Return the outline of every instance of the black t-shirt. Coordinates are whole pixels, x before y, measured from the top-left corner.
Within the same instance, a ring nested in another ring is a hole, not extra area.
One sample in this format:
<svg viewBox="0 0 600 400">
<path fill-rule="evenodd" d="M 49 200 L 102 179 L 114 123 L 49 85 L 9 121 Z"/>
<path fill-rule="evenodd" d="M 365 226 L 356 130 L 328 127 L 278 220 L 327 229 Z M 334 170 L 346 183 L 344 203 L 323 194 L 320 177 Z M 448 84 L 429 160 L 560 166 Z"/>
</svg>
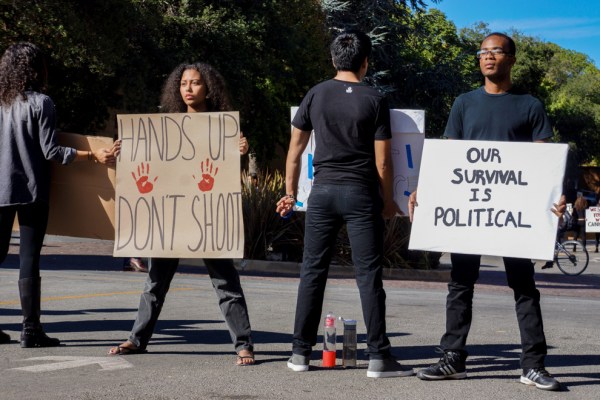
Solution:
<svg viewBox="0 0 600 400">
<path fill-rule="evenodd" d="M 315 152 L 313 160 L 315 183 L 355 184 L 373 187 L 379 184 L 375 162 L 374 145 L 375 140 L 391 139 L 389 108 L 384 95 L 362 83 L 347 82 L 331 79 L 312 87 L 303 100 L 292 122 L 293 126 L 303 131 L 315 131 Z"/>
<path fill-rule="evenodd" d="M 499 94 L 488 94 L 483 87 L 461 95 L 455 100 L 445 129 L 444 136 L 454 139 L 500 141 L 530 142 L 545 139 L 553 136 L 552 127 L 542 104 L 538 99 L 528 94 L 522 93 L 512 89 L 505 93 Z"/>
</svg>

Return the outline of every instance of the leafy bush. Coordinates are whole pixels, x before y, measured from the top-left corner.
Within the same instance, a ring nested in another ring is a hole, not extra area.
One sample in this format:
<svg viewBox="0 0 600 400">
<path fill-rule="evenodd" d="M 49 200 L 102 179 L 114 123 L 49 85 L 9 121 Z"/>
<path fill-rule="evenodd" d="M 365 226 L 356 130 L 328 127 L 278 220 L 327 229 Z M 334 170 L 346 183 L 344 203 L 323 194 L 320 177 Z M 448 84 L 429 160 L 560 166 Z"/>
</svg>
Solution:
<svg viewBox="0 0 600 400">
<path fill-rule="evenodd" d="M 392 268 L 423 269 L 432 269 L 439 266 L 439 260 L 442 254 L 437 252 L 415 251 L 408 251 L 408 244 L 410 236 L 411 224 L 407 217 L 395 218 L 385 221 L 384 242 L 384 266 Z"/>
<path fill-rule="evenodd" d="M 299 256 L 292 257 L 297 261 L 302 258 L 303 236 L 304 225 L 302 213 L 295 213 L 290 219 L 282 219 L 275 211 L 276 204 L 285 192 L 285 179 L 281 172 L 258 171 L 257 176 L 257 183 L 253 184 L 250 180 L 248 173 L 242 172 L 242 187 L 243 209 L 245 239 L 245 257 L 249 259 L 266 259 L 273 253 L 294 254 L 298 252 Z"/>
<path fill-rule="evenodd" d="M 282 219 L 275 212 L 275 205 L 285 192 L 285 179 L 281 172 L 258 171 L 256 184 L 251 183 L 248 172 L 242 173 L 243 182 L 242 187 L 245 239 L 245 257 L 249 259 L 273 259 L 278 257 L 284 261 L 295 261 L 300 262 L 302 258 L 304 225 L 304 213 L 296 212 L 288 219 Z M 407 218 L 394 218 L 386 221 L 384 236 L 384 266 L 390 268 L 431 269 L 439 266 L 440 253 L 413 251 L 408 251 L 408 241 L 410 234 L 410 223 Z M 352 265 L 351 250 L 344 225 L 338 236 L 333 262 L 342 265 Z"/>
<path fill-rule="evenodd" d="M 432 269 L 438 267 L 441 253 L 420 251 L 408 251 L 408 245 L 411 225 L 409 219 L 404 217 L 400 218 L 393 218 L 385 221 L 384 236 L 383 266 L 389 268 L 418 269 Z M 352 265 L 351 252 L 351 248 L 347 236 L 345 225 L 340 231 L 337 240 L 334 261 L 341 265 Z"/>
</svg>

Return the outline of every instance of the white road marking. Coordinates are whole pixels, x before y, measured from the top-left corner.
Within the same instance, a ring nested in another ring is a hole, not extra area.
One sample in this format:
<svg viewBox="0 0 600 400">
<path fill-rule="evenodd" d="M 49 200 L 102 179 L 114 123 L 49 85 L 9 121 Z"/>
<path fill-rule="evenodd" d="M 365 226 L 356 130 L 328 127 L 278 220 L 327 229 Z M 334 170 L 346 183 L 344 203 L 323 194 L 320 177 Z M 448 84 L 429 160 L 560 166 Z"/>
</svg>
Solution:
<svg viewBox="0 0 600 400">
<path fill-rule="evenodd" d="M 64 369 L 76 368 L 95 364 L 99 364 L 102 371 L 117 370 L 121 369 L 132 368 L 132 364 L 121 357 L 89 357 L 67 356 L 47 356 L 43 357 L 35 357 L 19 361 L 58 361 L 54 363 L 46 363 L 25 367 L 12 368 L 12 369 L 30 372 L 47 372 Z"/>
</svg>

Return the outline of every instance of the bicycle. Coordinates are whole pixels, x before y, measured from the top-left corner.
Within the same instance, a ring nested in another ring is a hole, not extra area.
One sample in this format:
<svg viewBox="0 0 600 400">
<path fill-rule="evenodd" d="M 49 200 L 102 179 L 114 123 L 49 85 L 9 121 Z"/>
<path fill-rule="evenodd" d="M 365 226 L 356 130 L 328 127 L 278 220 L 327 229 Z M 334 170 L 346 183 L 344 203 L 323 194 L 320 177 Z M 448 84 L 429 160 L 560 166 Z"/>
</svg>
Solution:
<svg viewBox="0 0 600 400">
<path fill-rule="evenodd" d="M 562 242 L 556 241 L 554 257 L 553 261 L 564 274 L 572 276 L 579 275 L 585 271 L 589 263 L 589 254 L 585 246 L 582 242 L 574 240 L 567 240 Z"/>
</svg>

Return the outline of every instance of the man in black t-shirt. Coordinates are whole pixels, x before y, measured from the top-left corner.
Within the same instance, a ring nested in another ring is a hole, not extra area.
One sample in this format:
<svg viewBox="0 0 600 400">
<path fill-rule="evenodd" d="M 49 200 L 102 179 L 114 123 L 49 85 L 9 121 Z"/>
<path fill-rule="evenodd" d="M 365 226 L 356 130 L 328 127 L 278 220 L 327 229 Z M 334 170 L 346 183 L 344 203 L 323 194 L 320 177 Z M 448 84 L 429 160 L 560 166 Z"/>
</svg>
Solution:
<svg viewBox="0 0 600 400">
<path fill-rule="evenodd" d="M 335 78 L 316 85 L 305 96 L 292 122 L 293 130 L 286 162 L 286 195 L 277 203 L 277 211 L 282 216 L 289 215 L 295 203 L 302 156 L 313 129 L 315 134 L 314 177 L 306 214 L 303 261 L 297 300 L 292 355 L 286 366 L 297 372 L 308 370 L 311 351 L 316 342 L 329 266 L 339 229 L 345 222 L 352 249 L 352 254 L 367 333 L 367 352 L 370 358 L 367 376 L 375 378 L 413 375 L 413 370 L 401 366 L 390 354 L 391 346 L 386 334 L 385 311 L 385 293 L 382 282 L 383 218 L 393 217 L 399 210 L 393 199 L 393 170 L 391 158 L 391 137 L 388 105 L 383 95 L 361 82 L 366 73 L 371 46 L 370 39 L 363 32 L 349 31 L 339 35 L 331 44 L 331 54 L 337 73 Z"/>
<path fill-rule="evenodd" d="M 511 38 L 501 33 L 492 33 L 484 39 L 477 54 L 485 83 L 483 87 L 459 96 L 453 104 L 444 135 L 449 139 L 542 142 L 554 135 L 551 126 L 542 104 L 538 99 L 515 90 L 512 86 L 510 73 L 515 61 L 515 44 Z M 446 313 L 446 332 L 442 337 L 440 346 L 444 353 L 439 362 L 425 369 L 418 371 L 417 376 L 424 380 L 459 379 L 466 378 L 465 362 L 468 354 L 465 349 L 472 318 L 472 305 L 474 285 L 478 278 L 481 256 L 477 255 L 451 253 L 452 266 L 451 280 L 448 286 Z M 523 372 L 519 382 L 546 390 L 559 390 L 559 384 L 545 369 L 544 362 L 547 350 L 540 305 L 540 295 L 534 280 L 534 266 L 531 260 L 505 257 L 504 262 L 508 284 L 513 289 L 522 346 L 521 365 Z M 409 211 L 412 216 L 416 200 L 416 191 L 409 199 Z M 564 205 L 556 205 L 555 213 L 559 215 Z"/>
</svg>

